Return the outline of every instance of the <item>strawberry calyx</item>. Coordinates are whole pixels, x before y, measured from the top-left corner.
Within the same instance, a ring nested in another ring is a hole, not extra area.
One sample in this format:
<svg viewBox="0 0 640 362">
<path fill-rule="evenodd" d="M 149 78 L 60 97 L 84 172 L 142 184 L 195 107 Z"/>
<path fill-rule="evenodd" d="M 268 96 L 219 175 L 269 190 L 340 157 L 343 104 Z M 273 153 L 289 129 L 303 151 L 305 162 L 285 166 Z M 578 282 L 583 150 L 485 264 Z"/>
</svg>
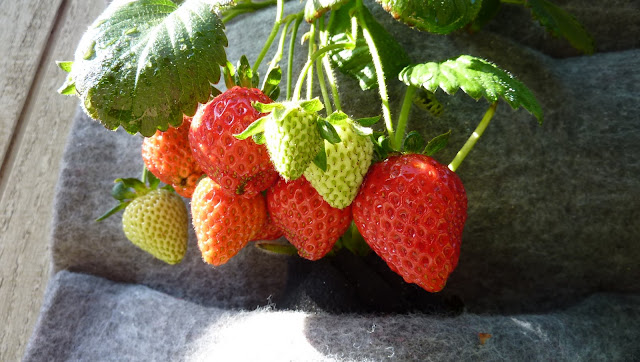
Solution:
<svg viewBox="0 0 640 362">
<path fill-rule="evenodd" d="M 111 191 L 111 196 L 119 203 L 95 220 L 97 222 L 104 220 L 120 211 L 124 209 L 135 199 L 143 196 L 156 189 L 164 189 L 172 192 L 176 192 L 171 185 L 166 185 L 160 187 L 160 180 L 145 167 L 141 179 L 133 178 L 119 178 L 113 181 L 115 184 Z"/>
</svg>

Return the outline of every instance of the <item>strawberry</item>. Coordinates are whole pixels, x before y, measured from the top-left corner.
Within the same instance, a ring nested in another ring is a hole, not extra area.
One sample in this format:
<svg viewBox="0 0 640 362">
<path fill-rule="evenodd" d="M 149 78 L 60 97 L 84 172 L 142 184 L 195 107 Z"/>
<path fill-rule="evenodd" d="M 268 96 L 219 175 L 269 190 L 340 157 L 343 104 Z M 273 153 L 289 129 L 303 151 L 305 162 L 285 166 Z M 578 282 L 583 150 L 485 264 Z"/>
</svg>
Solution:
<svg viewBox="0 0 640 362">
<path fill-rule="evenodd" d="M 279 104 L 270 114 L 264 125 L 264 137 L 271 160 L 279 174 L 286 180 L 294 180 L 300 177 L 321 149 L 323 141 L 317 128 L 318 117 L 315 108 L 305 107 L 303 103 L 290 102 L 285 102 Z"/>
<path fill-rule="evenodd" d="M 132 200 L 126 207 L 122 219 L 122 227 L 127 238 L 136 246 L 169 264 L 175 264 L 180 262 L 186 253 L 188 237 L 188 216 L 186 207 L 182 199 L 173 192 L 163 189 L 155 189 Z"/>
<path fill-rule="evenodd" d="M 430 292 L 437 292 L 443 289 L 449 275 L 457 265 L 460 251 L 462 233 L 467 214 L 467 199 L 462 182 L 456 174 L 430 157 L 418 154 L 407 154 L 391 157 L 372 166 L 353 204 L 353 215 L 355 224 L 370 247 L 388 264 L 391 269 L 403 277 L 406 282 L 414 283 Z"/>
<path fill-rule="evenodd" d="M 350 205 L 356 196 L 373 157 L 373 143 L 369 137 L 359 135 L 349 122 L 333 125 L 342 142 L 333 144 L 325 140 L 325 150 L 327 158 L 327 168 L 325 172 L 312 162 L 304 173 L 305 177 L 325 200 L 333 207 L 342 209 Z"/>
<path fill-rule="evenodd" d="M 172 186 L 179 195 L 190 199 L 198 179 L 204 174 L 200 167 L 194 160 L 189 143 L 188 137 L 191 121 L 190 117 L 184 116 L 182 126 L 175 128 L 169 128 L 166 132 L 157 131 L 152 137 L 148 137 L 143 140 L 141 152 L 145 166 L 150 171 L 161 181 Z"/>
<path fill-rule="evenodd" d="M 274 186 L 267 191 L 267 206 L 274 223 L 283 231 L 285 236 L 297 249 L 300 256 L 306 259 L 315 260 L 322 258 L 331 250 L 338 239 L 348 228 L 352 219 L 350 206 L 341 210 L 330 206 L 317 192 L 303 176 L 294 181 L 288 182 L 281 178 Z"/>
<path fill-rule="evenodd" d="M 198 184 L 194 192 L 191 202 L 192 223 L 194 227 L 203 259 L 207 263 L 214 265 L 222 265 L 234 256 L 253 239 L 264 226 L 267 219 L 267 210 L 264 196 L 260 193 L 251 198 L 241 197 L 230 194 L 210 178 L 205 177 Z"/>
<path fill-rule="evenodd" d="M 267 215 L 267 220 L 265 224 L 261 230 L 253 237 L 251 241 L 259 241 L 276 240 L 284 235 L 283 231 L 273 222 L 271 215 Z"/>
<path fill-rule="evenodd" d="M 265 146 L 256 144 L 252 139 L 240 140 L 234 137 L 257 119 L 265 115 L 253 109 L 252 102 L 268 103 L 272 101 L 258 89 L 239 87 L 235 86 L 219 95 L 200 109 L 194 117 L 189 134 L 189 139 L 193 155 L 202 168 L 204 172 L 227 192 L 233 194 L 251 198 L 274 183 L 278 176 L 271 163 Z"/>
</svg>

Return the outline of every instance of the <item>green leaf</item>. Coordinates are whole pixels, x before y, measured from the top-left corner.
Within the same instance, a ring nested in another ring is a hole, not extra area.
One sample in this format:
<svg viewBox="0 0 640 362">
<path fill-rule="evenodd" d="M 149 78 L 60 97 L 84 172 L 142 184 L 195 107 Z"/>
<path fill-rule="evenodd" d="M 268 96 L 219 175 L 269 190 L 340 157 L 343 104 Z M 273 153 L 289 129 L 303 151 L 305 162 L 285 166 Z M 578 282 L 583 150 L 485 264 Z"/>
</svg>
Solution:
<svg viewBox="0 0 640 362">
<path fill-rule="evenodd" d="M 76 85 L 77 92 L 88 115 L 99 120 L 107 129 L 115 129 L 121 126 L 130 133 L 140 132 L 144 136 L 152 136 L 157 129 L 167 129 L 169 125 L 178 125 L 182 122 L 183 114 L 194 115 L 198 104 L 207 102 L 211 93 L 210 83 L 217 83 L 220 77 L 220 67 L 227 63 L 224 47 L 228 45 L 223 25 L 216 12 L 219 0 L 186 0 L 178 7 L 174 2 L 167 0 L 113 1 L 84 34 L 76 51 L 71 75 Z"/>
<path fill-rule="evenodd" d="M 381 116 L 377 116 L 373 117 L 369 117 L 357 119 L 353 120 L 360 125 L 365 127 L 369 127 L 377 123 L 381 118 Z"/>
<path fill-rule="evenodd" d="M 501 96 L 512 108 L 516 109 L 522 106 L 536 117 L 541 124 L 543 116 L 541 107 L 532 92 L 522 83 L 516 79 L 509 73 L 499 68 L 495 65 L 485 60 L 467 55 L 463 55 L 437 64 L 433 62 L 409 66 L 402 70 L 399 77 L 406 85 L 421 86 L 434 93 L 439 87 L 449 94 L 455 94 L 459 88 L 476 100 L 484 96 L 490 103 L 496 102 Z"/>
<path fill-rule="evenodd" d="M 474 19 L 480 10 L 482 1 L 480 0 L 390 0 L 375 0 L 396 19 L 412 27 L 425 31 L 443 34 L 447 34 L 466 25 Z"/>
<path fill-rule="evenodd" d="M 326 120 L 322 119 L 317 122 L 317 127 L 320 134 L 322 138 L 333 144 L 341 143 L 341 139 L 334 127 L 331 123 Z"/>
<path fill-rule="evenodd" d="M 350 124 L 358 135 L 363 136 L 369 136 L 373 134 L 374 132 L 372 128 L 363 126 L 359 123 L 355 121 L 351 120 L 350 119 Z"/>
<path fill-rule="evenodd" d="M 252 102 L 252 105 L 258 112 L 263 113 L 269 113 L 273 111 L 274 109 L 279 108 L 284 108 L 284 106 L 280 103 L 268 103 Z"/>
<path fill-rule="evenodd" d="M 442 149 L 448 144 L 449 138 L 451 134 L 451 130 L 445 133 L 435 137 L 427 143 L 427 145 L 422 153 L 428 156 L 432 156 L 433 155 Z"/>
<path fill-rule="evenodd" d="M 433 92 L 428 91 L 421 87 L 420 87 L 418 92 L 415 93 L 412 102 L 417 106 L 422 109 L 427 111 L 435 116 L 440 116 L 442 113 L 444 108 L 440 101 L 438 100 Z"/>
<path fill-rule="evenodd" d="M 330 53 L 330 59 L 339 71 L 352 77 L 359 81 L 360 88 L 365 90 L 377 87 L 377 81 L 375 69 L 367 44 L 360 32 L 355 47 L 351 49 L 344 49 Z M 387 79 L 394 78 L 406 66 L 412 62 L 404 49 L 382 25 L 377 22 L 367 9 L 363 8 L 362 15 L 370 31 L 379 53 L 383 67 L 384 74 Z M 352 42 L 351 35 L 351 13 L 355 1 L 343 5 L 340 9 L 334 11 L 331 21 L 328 26 L 329 38 L 329 44 Z"/>
<path fill-rule="evenodd" d="M 264 94 L 274 101 L 276 101 L 280 93 L 280 89 L 279 85 L 281 81 L 282 73 L 281 67 L 277 66 L 272 69 L 269 72 L 266 79 L 262 90 Z"/>
<path fill-rule="evenodd" d="M 495 17 L 500 9 L 501 4 L 500 0 L 482 0 L 481 8 L 473 21 L 469 25 L 468 30 L 473 33 L 479 31 L 491 20 Z"/>
<path fill-rule="evenodd" d="M 419 132 L 415 131 L 412 131 L 408 134 L 407 134 L 403 142 L 402 148 L 404 152 L 411 153 L 421 153 L 424 149 L 426 143 L 423 136 Z"/>
<path fill-rule="evenodd" d="M 323 146 L 313 160 L 313 163 L 324 172 L 326 172 L 327 168 L 327 158 L 326 151 L 324 143 L 323 142 Z"/>
<path fill-rule="evenodd" d="M 64 71 L 68 73 L 70 73 L 72 68 L 73 62 L 74 61 L 56 61 L 56 64 Z"/>
<path fill-rule="evenodd" d="M 351 0 L 307 0 L 305 7 L 304 13 L 304 17 L 307 22 L 312 23 L 321 16 L 332 8 L 337 7 Z"/>
<path fill-rule="evenodd" d="M 265 125 L 267 120 L 272 117 L 268 115 L 258 119 L 249 125 L 244 131 L 239 134 L 233 135 L 240 140 L 244 140 L 251 136 L 264 132 Z"/>
<path fill-rule="evenodd" d="M 547 0 L 528 0 L 525 6 L 529 7 L 534 18 L 552 34 L 555 36 L 564 37 L 575 48 L 587 54 L 592 54 L 595 49 L 594 40 L 579 21 L 573 16 Z"/>
</svg>

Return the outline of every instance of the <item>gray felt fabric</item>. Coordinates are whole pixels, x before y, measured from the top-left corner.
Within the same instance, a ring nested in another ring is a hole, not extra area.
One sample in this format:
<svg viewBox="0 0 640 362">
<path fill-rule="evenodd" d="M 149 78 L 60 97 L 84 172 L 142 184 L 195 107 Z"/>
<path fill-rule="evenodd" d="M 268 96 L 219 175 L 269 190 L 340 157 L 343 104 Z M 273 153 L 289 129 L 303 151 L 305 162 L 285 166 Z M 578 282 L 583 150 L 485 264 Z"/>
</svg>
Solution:
<svg viewBox="0 0 640 362">
<path fill-rule="evenodd" d="M 265 254 L 249 246 L 227 264 L 213 269 L 201 260 L 192 231 L 186 260 L 176 266 L 166 265 L 134 247 L 123 235 L 117 216 L 98 224 L 92 221 L 113 204 L 108 193 L 116 177 L 137 177 L 141 171 L 140 137 L 109 131 L 79 112 L 73 122 L 56 192 L 52 240 L 52 275 L 42 312 L 25 356 L 25 361 L 57 360 L 469 360 L 640 360 L 640 201 L 640 71 L 637 26 L 640 22 L 638 2 L 557 1 L 587 18 L 581 20 L 595 30 L 600 52 L 587 57 L 557 50 L 568 45 L 548 40 L 519 10 L 504 7 L 505 15 L 478 34 L 428 35 L 405 28 L 372 3 L 368 3 L 378 19 L 395 34 L 416 62 L 441 60 L 464 53 L 486 58 L 509 70 L 533 90 L 545 111 L 545 124 L 539 127 L 525 110 L 513 111 L 504 101 L 482 139 L 458 171 L 468 193 L 469 211 L 459 264 L 443 292 L 432 295 L 402 282 L 375 255 L 361 259 L 342 253 L 318 262 Z M 451 147 L 436 158 L 448 163 L 489 106 L 484 100 L 476 102 L 461 92 L 453 96 L 438 95 L 446 111 L 437 119 L 415 110 L 410 126 L 432 137 L 452 128 Z M 267 39 L 274 11 L 264 11 L 237 19 L 228 26 L 228 57 L 234 63 L 243 53 L 254 59 L 259 50 L 254 39 Z M 360 93 L 356 82 L 340 76 L 343 108 L 357 117 L 379 114 L 376 92 Z M 396 114 L 404 89 L 398 81 L 389 80 L 392 108 Z M 525 39 L 517 26 L 523 22 L 538 35 Z M 477 333 L 492 334 L 483 346 Z M 255 30 L 248 38 L 243 29 Z"/>
</svg>

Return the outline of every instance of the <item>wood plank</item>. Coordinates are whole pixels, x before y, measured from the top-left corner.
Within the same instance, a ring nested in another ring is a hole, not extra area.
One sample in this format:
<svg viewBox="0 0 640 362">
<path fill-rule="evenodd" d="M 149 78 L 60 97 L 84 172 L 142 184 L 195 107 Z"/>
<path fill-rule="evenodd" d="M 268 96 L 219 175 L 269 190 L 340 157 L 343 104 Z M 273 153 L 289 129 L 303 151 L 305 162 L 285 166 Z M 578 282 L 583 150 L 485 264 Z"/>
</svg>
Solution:
<svg viewBox="0 0 640 362">
<path fill-rule="evenodd" d="M 0 330 L 0 361 L 16 361 L 21 359 L 39 313 L 43 295 L 49 276 L 49 244 L 52 203 L 62 154 L 78 102 L 77 98 L 58 95 L 55 91 L 67 76 L 55 65 L 55 60 L 70 59 L 83 32 L 104 8 L 104 0 L 66 0 L 50 40 L 50 44 L 39 69 L 21 116 L 22 123 L 16 130 L 14 145 L 8 155 L 10 168 L 0 175 L 0 190 L 4 189 L 0 201 L 0 321 L 7 321 Z"/>
<path fill-rule="evenodd" d="M 26 0 L 22 1 L 6 0 L 0 0 L 0 48 L 3 54 L 0 64 L 0 117 L 0 165 L 4 164 L 4 159 L 10 145 L 13 133 L 29 93 L 41 59 L 46 47 L 54 21 L 63 0 Z"/>
</svg>

